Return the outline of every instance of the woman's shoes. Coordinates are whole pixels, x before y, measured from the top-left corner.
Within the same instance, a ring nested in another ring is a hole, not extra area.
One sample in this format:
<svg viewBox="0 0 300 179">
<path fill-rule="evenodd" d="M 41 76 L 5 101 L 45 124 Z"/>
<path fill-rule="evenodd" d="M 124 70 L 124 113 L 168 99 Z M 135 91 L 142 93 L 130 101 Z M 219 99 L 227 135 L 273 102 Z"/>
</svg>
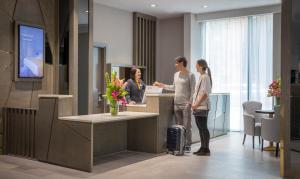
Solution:
<svg viewBox="0 0 300 179">
<path fill-rule="evenodd" d="M 194 152 L 195 155 L 202 156 L 210 156 L 210 150 L 207 148 L 200 148 L 198 151 Z"/>
<path fill-rule="evenodd" d="M 198 151 L 192 153 L 196 155 L 197 155 L 197 154 L 202 152 L 203 150 L 203 148 L 202 148 L 198 149 Z"/>
</svg>

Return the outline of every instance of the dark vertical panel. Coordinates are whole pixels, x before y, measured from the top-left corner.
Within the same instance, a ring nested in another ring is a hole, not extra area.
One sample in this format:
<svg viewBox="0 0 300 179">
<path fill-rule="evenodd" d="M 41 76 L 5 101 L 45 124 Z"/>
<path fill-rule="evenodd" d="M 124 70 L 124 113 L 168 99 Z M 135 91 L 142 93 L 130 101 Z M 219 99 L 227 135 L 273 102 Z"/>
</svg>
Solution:
<svg viewBox="0 0 300 179">
<path fill-rule="evenodd" d="M 154 43 L 153 52 L 153 58 L 154 56 L 153 61 L 153 75 L 154 73 L 153 77 L 153 81 L 155 79 L 156 65 L 156 24 L 157 24 L 155 20 L 154 22 L 154 29 L 153 27 L 154 31 L 154 35 L 153 40 L 154 38 L 153 45 Z"/>
<path fill-rule="evenodd" d="M 24 137 L 25 135 L 25 156 L 29 156 L 29 127 L 28 123 L 30 115 L 28 111 L 26 111 L 26 115 L 25 132 Z"/>
<path fill-rule="evenodd" d="M 10 133 L 8 132 L 10 132 L 8 127 L 9 125 L 7 118 L 7 112 L 6 108 L 2 108 L 2 118 L 4 126 L 3 125 L 4 134 L 4 138 L 3 136 L 4 142 L 3 144 L 4 148 L 4 154 L 7 154 L 7 152 L 9 149 L 8 140 L 7 140 L 9 136 Z"/>
<path fill-rule="evenodd" d="M 148 20 L 148 30 L 149 28 L 148 37 L 148 59 L 147 66 L 149 66 L 149 69 L 151 68 L 151 64 L 150 66 L 152 60 L 151 57 L 151 35 L 152 31 L 151 26 L 151 20 Z M 151 70 L 148 70 L 147 70 L 149 75 L 147 76 L 151 77 Z M 152 83 L 150 79 L 149 83 L 150 82 Z"/>
<path fill-rule="evenodd" d="M 33 157 L 34 155 L 34 113 L 33 111 L 29 111 L 31 112 L 30 117 L 30 150 L 31 148 L 30 153 L 30 157 Z"/>
<path fill-rule="evenodd" d="M 5 145 L 5 153 L 8 154 L 18 155 L 28 157 L 34 158 L 34 127 L 36 112 L 36 110 L 30 109 L 22 109 L 8 108 L 4 108 L 3 113 L 3 117 L 5 128 L 5 139 L 4 137 Z"/>
<path fill-rule="evenodd" d="M 15 123 L 14 123 L 16 131 L 15 129 L 15 135 L 16 139 L 15 142 L 16 148 L 16 152 L 15 154 L 19 155 L 20 153 L 20 137 L 19 133 L 20 129 L 20 122 L 19 118 L 20 120 L 20 116 L 19 112 L 20 113 L 19 109 L 15 109 L 16 111 Z"/>
<path fill-rule="evenodd" d="M 26 129 L 26 124 L 25 126 L 26 120 L 27 110 L 23 111 L 25 110 L 20 111 L 22 112 L 22 116 L 24 117 L 21 118 L 22 122 L 21 125 L 22 123 L 21 134 L 20 133 L 21 141 L 21 155 L 24 156 L 25 156 L 25 149 L 26 151 L 25 142 L 26 139 L 24 138 L 26 137 L 25 133 Z"/>
<path fill-rule="evenodd" d="M 138 23 L 139 29 L 138 40 L 139 44 L 138 45 L 138 49 L 137 49 L 139 54 L 138 58 L 136 60 L 136 65 L 139 65 L 140 63 L 141 57 L 142 59 L 142 55 L 141 51 L 142 53 L 142 47 L 141 49 L 142 45 L 141 47 L 142 40 L 141 36 L 142 32 L 142 20 L 143 19 L 139 18 L 139 25 Z"/>
<path fill-rule="evenodd" d="M 146 55 L 147 51 L 147 47 L 146 46 L 147 42 L 146 44 L 147 40 L 147 35 L 146 37 L 147 31 L 147 19 L 144 19 L 144 25 L 143 23 L 144 29 L 143 38 L 144 52 L 144 56 L 142 66 L 146 66 L 146 61 L 147 55 L 146 57 L 147 53 Z"/>
<path fill-rule="evenodd" d="M 134 50 L 138 48 L 138 37 L 137 39 L 138 31 L 138 26 L 139 22 L 138 24 L 139 19 L 137 17 L 136 19 L 134 15 L 133 18 L 133 64 L 137 63 L 135 62 L 137 58 L 138 54 L 138 50 Z"/>
<path fill-rule="evenodd" d="M 140 49 L 139 50 L 140 54 L 140 58 L 138 60 L 136 65 L 141 65 L 142 60 L 143 56 L 143 46 L 142 42 L 143 42 L 142 36 L 143 32 L 143 20 L 141 17 L 140 22 L 140 33 L 139 37 L 140 41 Z"/>
<path fill-rule="evenodd" d="M 155 74 L 155 51 L 156 43 L 155 45 L 156 25 L 156 18 L 154 17 L 138 13 L 134 13 L 134 22 L 138 23 L 133 25 L 137 29 L 133 32 L 138 34 L 134 34 L 134 47 L 133 51 L 135 55 L 134 54 L 133 64 L 137 65 L 138 66 L 144 66 L 146 71 L 143 73 L 145 73 L 145 77 L 144 81 L 148 84 L 152 83 L 154 82 Z"/>
<path fill-rule="evenodd" d="M 142 55 L 141 61 L 139 65 L 142 65 L 143 67 L 144 63 L 144 52 L 145 54 L 144 43 L 145 39 L 144 38 L 145 28 L 144 23 L 145 25 L 145 19 L 142 19 L 142 29 L 141 38 L 142 52 L 141 51 Z"/>
<path fill-rule="evenodd" d="M 150 77 L 153 75 L 151 75 L 152 73 L 151 67 L 152 59 L 152 20 L 149 20 L 149 57 L 148 66 L 149 66 L 148 70 L 147 70 Z M 152 80 L 150 80 L 150 83 L 152 83 Z"/>
<path fill-rule="evenodd" d="M 17 113 L 16 124 L 17 128 L 16 132 L 17 140 L 17 155 L 21 155 L 21 138 L 22 126 L 21 122 L 22 124 L 22 120 L 21 115 L 22 117 L 21 110 L 19 109 L 17 109 Z"/>
<path fill-rule="evenodd" d="M 155 45 L 154 43 L 153 34 L 155 29 L 153 27 L 154 21 L 151 21 L 151 65 L 150 65 L 151 67 L 150 74 L 152 78 L 151 81 L 152 84 L 154 82 L 153 75 L 155 71 L 153 69 L 153 64 L 154 58 L 153 49 Z"/>
<path fill-rule="evenodd" d="M 151 64 L 152 68 L 151 72 L 152 70 L 152 82 L 156 81 L 155 80 L 155 69 L 153 65 L 154 65 L 155 57 L 154 50 L 156 45 L 155 44 L 155 37 L 154 33 L 155 35 L 155 30 L 157 30 L 153 27 L 155 27 L 155 21 L 152 21 L 152 51 L 151 49 L 152 57 L 152 62 Z"/>
<path fill-rule="evenodd" d="M 16 121 L 17 113 L 16 109 L 13 109 L 12 112 L 12 126 L 13 134 L 12 147 L 12 151 L 15 155 L 17 152 L 17 147 L 16 143 L 17 139 L 16 132 L 17 128 L 16 128 L 17 126 L 15 125 Z"/>
<path fill-rule="evenodd" d="M 151 83 L 152 83 L 154 82 L 153 75 L 155 71 L 154 72 L 154 68 L 153 64 L 154 66 L 153 60 L 154 62 L 154 50 L 153 50 L 155 45 L 154 42 L 155 42 L 154 39 L 155 41 L 154 36 L 154 30 L 155 32 L 154 25 L 154 21 L 151 21 L 151 60 L 150 71 L 149 69 L 151 78 Z"/>
<path fill-rule="evenodd" d="M 146 32 L 145 36 L 146 34 L 146 42 L 145 40 L 146 46 L 146 55 L 145 62 L 145 66 L 147 66 L 149 62 L 149 52 L 150 54 L 149 47 L 149 39 L 150 41 L 149 36 L 150 31 L 149 26 L 149 20 L 146 20 L 146 30 L 147 28 Z"/>
<path fill-rule="evenodd" d="M 148 39 L 148 47 L 149 45 L 148 50 L 148 59 L 147 66 L 149 66 L 147 72 L 148 70 L 148 75 L 150 78 L 149 82 L 152 83 L 151 78 L 151 61 L 152 63 L 151 55 L 152 57 L 151 48 L 152 50 L 151 46 L 152 42 L 151 36 L 152 32 L 151 24 L 152 26 L 152 22 L 150 19 L 148 22 L 148 26 L 149 30 L 148 37 L 149 41 Z"/>
<path fill-rule="evenodd" d="M 11 152 L 12 150 L 12 143 L 11 139 L 13 139 L 13 134 L 12 123 L 12 119 L 10 113 L 10 109 L 6 109 L 7 113 L 6 114 L 6 118 L 8 125 L 8 130 L 9 134 L 7 139 L 6 139 L 8 144 L 8 148 L 7 153 Z"/>
</svg>

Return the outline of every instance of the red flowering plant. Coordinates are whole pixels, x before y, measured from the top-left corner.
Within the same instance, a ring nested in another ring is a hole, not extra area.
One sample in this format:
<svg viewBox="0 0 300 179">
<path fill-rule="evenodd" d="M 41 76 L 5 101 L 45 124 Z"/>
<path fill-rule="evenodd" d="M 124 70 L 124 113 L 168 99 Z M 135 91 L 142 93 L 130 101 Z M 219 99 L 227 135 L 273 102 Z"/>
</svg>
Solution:
<svg viewBox="0 0 300 179">
<path fill-rule="evenodd" d="M 281 81 L 278 77 L 278 79 L 272 81 L 272 82 L 269 86 L 268 93 L 268 97 L 273 97 L 271 96 L 277 97 L 279 98 L 281 94 Z"/>
<path fill-rule="evenodd" d="M 109 101 L 112 115 L 116 115 L 118 110 L 118 105 L 120 104 L 125 105 L 127 104 L 126 99 L 127 92 L 124 88 L 124 81 L 119 79 L 116 72 L 112 72 L 111 77 L 110 76 L 107 72 L 105 75 L 106 86 L 106 92 L 105 96 L 108 101 Z"/>
</svg>

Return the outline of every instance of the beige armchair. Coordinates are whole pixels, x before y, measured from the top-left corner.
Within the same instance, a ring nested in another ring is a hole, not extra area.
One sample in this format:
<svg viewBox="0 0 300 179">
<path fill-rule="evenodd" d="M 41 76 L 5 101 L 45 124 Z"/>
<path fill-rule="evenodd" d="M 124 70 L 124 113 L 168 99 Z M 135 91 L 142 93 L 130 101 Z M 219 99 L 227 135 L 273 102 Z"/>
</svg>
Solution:
<svg viewBox="0 0 300 179">
<path fill-rule="evenodd" d="M 252 142 L 253 148 L 254 150 L 255 142 L 255 136 L 258 136 L 259 140 L 259 144 L 260 143 L 261 129 L 261 117 L 254 111 L 259 110 L 263 109 L 262 108 L 262 103 L 254 101 L 243 102 L 243 109 L 244 127 L 244 134 L 243 145 L 244 145 L 246 138 L 247 134 L 248 135 L 252 136 Z"/>
<path fill-rule="evenodd" d="M 275 154 L 277 158 L 279 152 L 280 132 L 280 106 L 276 106 L 274 107 L 275 115 L 273 119 L 269 118 L 263 118 L 262 121 L 261 130 L 262 144 L 261 148 L 263 152 L 263 141 L 265 140 L 273 142 L 277 143 L 276 144 L 276 152 Z"/>
</svg>

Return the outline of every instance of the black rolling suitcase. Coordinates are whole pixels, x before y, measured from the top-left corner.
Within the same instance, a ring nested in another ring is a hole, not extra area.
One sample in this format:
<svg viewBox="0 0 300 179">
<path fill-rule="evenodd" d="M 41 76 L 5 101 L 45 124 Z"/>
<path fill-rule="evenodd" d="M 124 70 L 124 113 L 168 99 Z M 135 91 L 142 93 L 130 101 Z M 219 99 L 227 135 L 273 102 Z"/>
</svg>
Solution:
<svg viewBox="0 0 300 179">
<path fill-rule="evenodd" d="M 168 153 L 170 153 L 174 155 L 184 155 L 185 142 L 186 138 L 186 130 L 184 126 L 180 125 L 173 125 L 173 126 L 168 128 L 167 131 L 167 145 Z"/>
</svg>

